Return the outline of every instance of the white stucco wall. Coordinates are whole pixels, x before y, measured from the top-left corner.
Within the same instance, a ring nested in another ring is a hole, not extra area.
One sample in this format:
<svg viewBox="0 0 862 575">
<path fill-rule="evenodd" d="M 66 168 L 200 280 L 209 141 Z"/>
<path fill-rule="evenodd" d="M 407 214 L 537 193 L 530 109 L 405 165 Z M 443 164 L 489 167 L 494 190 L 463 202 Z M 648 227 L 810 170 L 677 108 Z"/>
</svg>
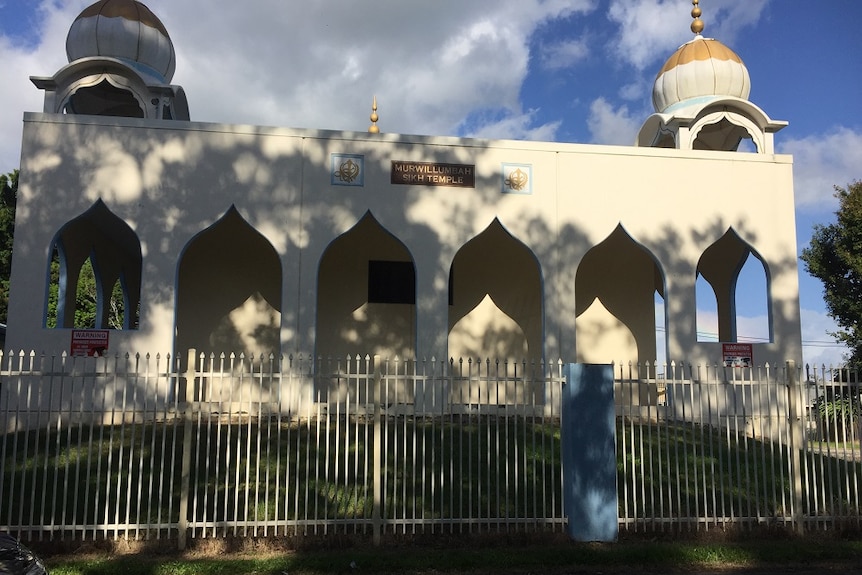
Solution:
<svg viewBox="0 0 862 575">
<path fill-rule="evenodd" d="M 140 330 L 111 332 L 111 351 L 166 353 L 173 348 L 177 264 L 186 244 L 234 205 L 246 221 L 273 245 L 282 262 L 281 340 L 283 352 L 314 352 L 318 269 L 321 256 L 332 241 L 355 225 L 368 211 L 409 250 L 416 267 L 416 352 L 419 357 L 445 354 L 448 334 L 448 273 L 456 252 L 497 218 L 506 230 L 533 252 L 541 268 L 544 294 L 544 357 L 574 359 L 576 346 L 575 319 L 575 277 L 581 257 L 621 224 L 632 239 L 651 252 L 665 277 L 669 360 L 721 361 L 720 343 L 696 343 L 695 274 L 701 253 L 731 227 L 762 256 L 770 271 L 774 342 L 754 346 L 756 363 L 801 359 L 797 266 L 791 162 L 790 156 L 529 142 L 495 141 L 301 130 L 81 116 L 25 114 L 7 341 L 8 349 L 68 350 L 71 330 L 43 328 L 46 272 L 51 242 L 59 228 L 100 200 L 139 235 L 143 258 Z M 394 185 L 389 182 L 392 159 L 476 165 L 476 188 Z M 330 154 L 364 155 L 364 187 L 332 185 Z M 532 175 L 532 194 L 502 194 L 502 163 L 529 164 Z"/>
</svg>

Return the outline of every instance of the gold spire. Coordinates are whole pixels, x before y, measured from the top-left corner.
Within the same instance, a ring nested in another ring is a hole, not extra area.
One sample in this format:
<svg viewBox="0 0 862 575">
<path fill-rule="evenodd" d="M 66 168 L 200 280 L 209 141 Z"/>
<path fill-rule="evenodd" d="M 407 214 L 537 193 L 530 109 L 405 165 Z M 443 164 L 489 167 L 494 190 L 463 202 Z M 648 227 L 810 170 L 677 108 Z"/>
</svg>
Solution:
<svg viewBox="0 0 862 575">
<path fill-rule="evenodd" d="M 370 119 L 372 123 L 368 130 L 369 133 L 378 133 L 380 132 L 379 128 L 376 124 L 379 118 L 377 111 L 378 107 L 377 106 L 376 96 L 374 96 L 373 101 L 372 108 L 372 112 L 370 116 Z"/>
<path fill-rule="evenodd" d="M 699 6 L 699 0 L 692 0 L 693 8 L 691 12 L 692 19 L 694 19 L 690 27 L 692 32 L 697 35 L 701 34 L 704 28 L 704 24 L 700 17 L 703 14 Z"/>
</svg>

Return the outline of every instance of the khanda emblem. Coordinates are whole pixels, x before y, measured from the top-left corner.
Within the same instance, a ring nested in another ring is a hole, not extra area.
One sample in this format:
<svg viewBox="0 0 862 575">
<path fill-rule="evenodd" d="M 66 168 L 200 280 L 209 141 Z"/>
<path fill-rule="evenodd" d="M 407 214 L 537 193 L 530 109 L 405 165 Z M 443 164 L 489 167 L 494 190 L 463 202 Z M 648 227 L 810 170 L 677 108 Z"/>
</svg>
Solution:
<svg viewBox="0 0 862 575">
<path fill-rule="evenodd" d="M 334 176 L 339 180 L 346 183 L 353 183 L 359 175 L 361 170 L 360 165 L 351 159 L 348 159 L 339 165 L 338 169 L 334 172 Z"/>
<path fill-rule="evenodd" d="M 523 191 L 527 186 L 529 179 L 527 173 L 518 168 L 508 174 L 510 175 L 505 180 L 505 185 L 510 189 L 516 191 Z"/>
</svg>

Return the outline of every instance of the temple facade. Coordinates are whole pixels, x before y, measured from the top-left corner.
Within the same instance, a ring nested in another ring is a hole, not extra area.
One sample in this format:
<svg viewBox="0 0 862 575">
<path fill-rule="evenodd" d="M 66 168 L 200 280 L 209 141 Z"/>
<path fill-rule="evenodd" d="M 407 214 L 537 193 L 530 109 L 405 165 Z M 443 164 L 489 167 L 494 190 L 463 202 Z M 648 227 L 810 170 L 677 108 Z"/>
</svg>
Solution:
<svg viewBox="0 0 862 575">
<path fill-rule="evenodd" d="M 577 361 L 592 363 L 668 360 L 715 363 L 739 340 L 736 304 L 739 270 L 752 262 L 763 271 L 769 337 L 743 346 L 742 361 L 773 364 L 802 359 L 791 157 L 774 154 L 774 134 L 784 126 L 749 100 L 750 80 L 742 59 L 719 41 L 705 37 L 696 0 L 692 39 L 673 53 L 657 76 L 652 94 L 655 109 L 630 147 L 379 134 L 376 107 L 369 132 L 320 131 L 192 122 L 183 88 L 172 84 L 175 56 L 169 34 L 157 17 L 136 0 L 102 0 L 85 9 L 71 26 L 66 45 L 70 63 L 51 77 L 32 78 L 46 96 L 42 113 L 25 113 L 7 339 L 8 350 L 95 352 L 310 354 L 322 357 L 374 354 L 403 358 L 458 357 Z M 78 316 L 79 286 L 84 273 L 94 275 L 98 312 L 86 325 Z M 718 335 L 704 342 L 697 309 L 711 305 L 718 317 Z M 698 281 L 711 286 L 712 302 L 698 301 Z"/>
</svg>

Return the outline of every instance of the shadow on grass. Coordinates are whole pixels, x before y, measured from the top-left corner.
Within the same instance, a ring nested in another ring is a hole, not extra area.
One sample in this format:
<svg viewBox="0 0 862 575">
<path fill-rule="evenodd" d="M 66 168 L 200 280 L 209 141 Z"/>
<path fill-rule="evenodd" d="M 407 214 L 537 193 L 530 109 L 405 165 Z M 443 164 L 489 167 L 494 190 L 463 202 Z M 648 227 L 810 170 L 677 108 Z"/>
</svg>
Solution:
<svg viewBox="0 0 862 575">
<path fill-rule="evenodd" d="M 361 416 L 322 419 L 197 421 L 185 443 L 191 448 L 188 510 L 192 537 L 371 534 L 374 467 L 373 426 Z M 381 509 L 387 533 L 403 535 L 519 531 L 554 531 L 563 527 L 559 423 L 516 416 L 504 417 L 455 414 L 437 418 L 389 417 L 381 428 Z M 6 435 L 0 445 L 0 522 L 26 539 L 44 538 L 176 537 L 180 503 L 183 426 L 170 422 L 116 426 L 74 426 Z M 617 432 L 619 510 L 623 531 L 698 531 L 711 525 L 787 525 L 792 499 L 791 453 L 785 445 L 734 434 L 728 429 L 669 422 L 640 424 L 619 420 Z M 804 514 L 835 524 L 842 518 L 859 528 L 858 483 L 862 475 L 859 462 L 808 450 L 799 454 L 805 479 Z"/>
</svg>

